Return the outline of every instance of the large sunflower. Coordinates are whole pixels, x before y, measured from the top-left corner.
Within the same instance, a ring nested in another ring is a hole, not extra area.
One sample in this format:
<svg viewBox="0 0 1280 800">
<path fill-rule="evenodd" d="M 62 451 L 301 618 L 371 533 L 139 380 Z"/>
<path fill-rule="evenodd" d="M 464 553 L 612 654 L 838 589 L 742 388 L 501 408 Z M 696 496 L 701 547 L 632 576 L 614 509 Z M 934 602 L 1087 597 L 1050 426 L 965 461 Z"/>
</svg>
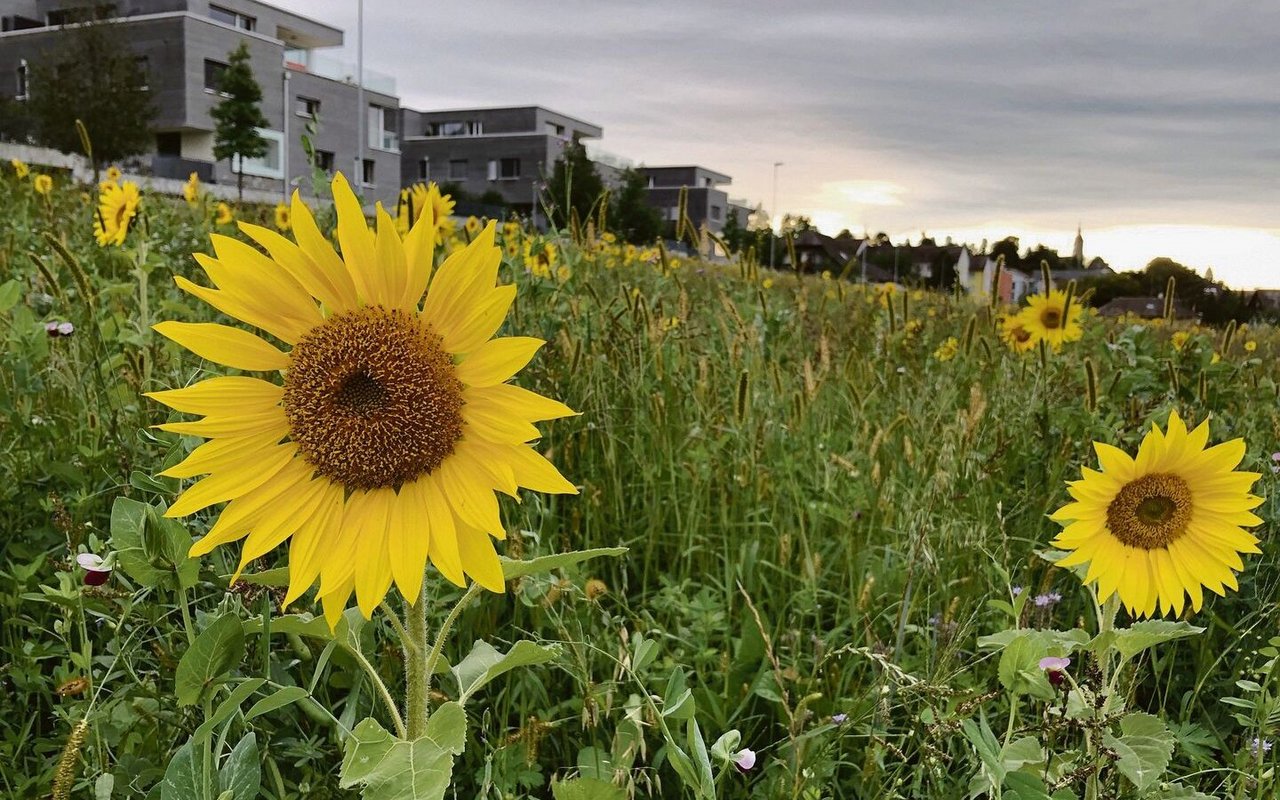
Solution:
<svg viewBox="0 0 1280 800">
<path fill-rule="evenodd" d="M 137 185 L 129 180 L 121 184 L 106 183 L 102 185 L 94 221 L 94 233 L 99 246 L 116 245 L 123 245 L 132 221 L 136 216 L 140 201 L 140 194 Z"/>
<path fill-rule="evenodd" d="M 1044 295 L 1033 295 L 1028 298 L 1028 306 L 1019 315 L 1019 320 L 1024 329 L 1037 340 L 1044 340 L 1056 350 L 1060 348 L 1063 343 L 1080 339 L 1082 335 L 1080 319 L 1083 313 L 1082 307 L 1078 301 L 1072 302 L 1068 308 L 1066 291 L 1053 290 Z"/>
<path fill-rule="evenodd" d="M 1063 567 L 1089 563 L 1085 583 L 1097 581 L 1100 602 L 1117 592 L 1122 603 L 1136 616 L 1154 616 L 1158 605 L 1162 613 L 1182 611 L 1186 594 L 1196 612 L 1202 607 L 1202 585 L 1223 596 L 1225 587 L 1239 589 L 1233 572 L 1244 569 L 1239 553 L 1259 553 L 1256 538 L 1242 528 L 1262 523 L 1250 510 L 1264 502 L 1249 492 L 1260 474 L 1233 471 L 1247 451 L 1243 440 L 1237 439 L 1205 449 L 1209 433 L 1207 420 L 1190 433 L 1176 412 L 1170 414 L 1166 433 L 1154 425 L 1141 444 L 1136 459 L 1116 447 L 1095 442 L 1102 472 L 1082 468 L 1083 479 L 1068 483 L 1072 501 L 1051 516 L 1064 526 L 1053 545 L 1073 551 L 1057 563 Z"/>
<path fill-rule="evenodd" d="M 468 577 L 491 591 L 503 591 L 502 570 L 490 537 L 505 538 L 495 490 L 517 497 L 518 487 L 553 493 L 577 492 L 529 443 L 540 435 L 533 423 L 574 414 L 567 406 L 507 383 L 544 343 L 531 337 L 493 338 L 515 297 L 515 286 L 496 284 L 500 259 L 491 223 L 471 245 L 449 257 L 433 274 L 432 218 L 425 214 L 402 240 L 382 206 L 377 207 L 377 233 L 372 232 L 346 179 L 339 173 L 332 183 L 342 257 L 336 253 L 295 191 L 292 202 L 293 242 L 264 227 L 241 223 L 241 230 L 267 253 L 229 237 L 212 235 L 216 258 L 195 255 L 216 290 L 177 277 L 181 288 L 285 344 L 286 351 L 248 331 L 217 324 L 162 322 L 155 329 L 204 358 L 242 371 L 284 374 L 282 383 L 258 377 L 224 376 L 149 396 L 181 412 L 205 415 L 200 421 L 164 424 L 161 429 L 211 439 L 163 475 L 182 478 L 208 474 L 185 491 L 166 514 L 177 518 L 229 500 L 208 533 L 191 547 L 192 557 L 245 537 L 239 569 L 291 537 L 286 605 L 320 580 L 319 598 L 332 625 L 354 591 L 363 614 L 370 615 L 394 582 L 410 603 L 418 598 L 427 561 L 458 586 Z"/>
</svg>

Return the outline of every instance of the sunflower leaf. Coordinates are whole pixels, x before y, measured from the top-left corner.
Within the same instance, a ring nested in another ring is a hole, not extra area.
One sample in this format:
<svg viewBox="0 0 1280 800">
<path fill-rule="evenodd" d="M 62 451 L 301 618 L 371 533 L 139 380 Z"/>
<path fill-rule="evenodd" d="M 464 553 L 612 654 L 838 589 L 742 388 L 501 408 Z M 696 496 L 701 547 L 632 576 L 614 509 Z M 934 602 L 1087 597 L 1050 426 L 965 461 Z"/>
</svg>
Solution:
<svg viewBox="0 0 1280 800">
<path fill-rule="evenodd" d="M 458 703 L 446 703 L 434 712 L 428 721 L 425 736 L 412 741 L 398 739 L 384 729 L 373 719 L 365 719 L 353 729 L 344 746 L 344 756 L 340 776 L 340 788 L 362 787 L 362 797 L 366 800 L 396 800 L 407 796 L 423 800 L 441 800 L 451 784 L 454 754 L 460 753 L 465 740 L 465 715 Z"/>
<path fill-rule="evenodd" d="M 1101 633 L 1089 643 L 1088 649 L 1095 652 L 1109 647 L 1115 649 L 1125 662 L 1146 649 L 1167 642 L 1196 635 L 1203 632 L 1204 628 L 1191 625 L 1184 621 L 1146 620 L 1135 623 L 1128 628 L 1117 629 Z"/>
<path fill-rule="evenodd" d="M 1122 774 L 1140 790 L 1144 790 L 1156 782 L 1168 766 L 1174 747 L 1174 738 L 1160 718 L 1136 711 L 1120 719 L 1121 736 L 1117 737 L 1110 733 L 1104 734 L 1103 745 L 1117 753 L 1116 766 Z"/>
<path fill-rule="evenodd" d="M 596 557 L 617 557 L 627 553 L 628 547 L 610 547 L 554 554 L 540 557 L 525 561 L 515 560 L 502 557 L 501 561 L 504 581 L 509 581 L 529 575 L 545 573 L 576 564 Z"/>
<path fill-rule="evenodd" d="M 243 660 L 245 647 L 242 621 L 231 612 L 219 617 L 196 637 L 194 642 L 181 657 L 175 675 L 176 695 L 180 706 L 195 705 L 208 688 Z"/>
<path fill-rule="evenodd" d="M 482 640 L 476 640 L 472 650 L 452 670 L 459 684 L 459 703 L 465 703 L 478 690 L 497 677 L 515 668 L 545 663 L 558 657 L 559 647 L 538 645 L 526 640 L 517 641 L 506 655 Z"/>
</svg>

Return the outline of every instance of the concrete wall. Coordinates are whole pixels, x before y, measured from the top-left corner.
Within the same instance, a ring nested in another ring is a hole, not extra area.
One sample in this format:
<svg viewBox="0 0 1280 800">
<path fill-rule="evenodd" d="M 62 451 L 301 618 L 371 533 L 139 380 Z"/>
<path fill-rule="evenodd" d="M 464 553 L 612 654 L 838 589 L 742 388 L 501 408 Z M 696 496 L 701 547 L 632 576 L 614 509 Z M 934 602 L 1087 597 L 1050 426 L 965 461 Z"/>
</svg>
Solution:
<svg viewBox="0 0 1280 800">
<path fill-rule="evenodd" d="M 429 159 L 430 171 L 428 179 L 440 183 L 456 183 L 467 193 L 478 196 L 490 190 L 497 190 L 508 204 L 524 208 L 533 205 L 534 182 L 541 182 L 543 173 L 549 176 L 562 152 L 564 141 L 551 136 L 528 134 L 505 136 L 409 138 L 402 142 L 401 182 L 407 185 L 420 181 L 420 164 L 424 158 Z M 520 161 L 520 178 L 489 180 L 489 161 L 517 157 Z M 450 161 L 463 160 L 467 162 L 465 178 L 450 177 Z"/>
</svg>

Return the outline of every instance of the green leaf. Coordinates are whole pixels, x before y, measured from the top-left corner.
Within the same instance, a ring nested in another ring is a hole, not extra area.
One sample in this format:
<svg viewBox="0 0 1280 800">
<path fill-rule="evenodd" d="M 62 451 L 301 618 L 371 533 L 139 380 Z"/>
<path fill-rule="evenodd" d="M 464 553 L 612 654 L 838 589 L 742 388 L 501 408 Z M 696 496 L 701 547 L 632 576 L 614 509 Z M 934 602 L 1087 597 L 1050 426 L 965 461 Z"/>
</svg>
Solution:
<svg viewBox="0 0 1280 800">
<path fill-rule="evenodd" d="M 199 726 L 193 735 L 191 741 L 198 744 L 203 742 L 211 736 L 216 727 L 232 716 L 246 699 L 265 683 L 265 679 L 259 678 L 253 678 L 240 683 L 216 708 L 212 715 Z"/>
<path fill-rule="evenodd" d="M 976 797 L 1003 784 L 1007 772 L 1004 767 L 1000 744 L 983 716 L 978 723 L 968 719 L 962 721 L 962 730 L 965 736 L 977 751 L 981 765 L 979 770 L 971 779 L 969 785 L 969 797 Z"/>
<path fill-rule="evenodd" d="M 1039 668 L 1039 661 L 1049 653 L 1040 640 L 1029 635 L 1013 639 L 1002 651 L 998 667 L 998 673 L 1001 684 L 1011 695 L 1029 694 L 1040 699 L 1052 700 L 1056 695 L 1043 670 Z"/>
<path fill-rule="evenodd" d="M 334 642 L 352 652 L 360 652 L 360 633 L 366 621 L 358 609 L 353 607 L 346 610 L 332 631 L 323 617 L 314 616 L 308 613 L 283 615 L 278 617 L 272 617 L 270 624 L 270 634 L 293 634 L 304 637 Z M 261 634 L 263 629 L 263 618 L 259 616 L 244 621 L 244 630 L 247 635 Z"/>
<path fill-rule="evenodd" d="M 1117 769 L 1141 791 L 1156 783 L 1167 767 L 1173 751 L 1174 739 L 1162 720 L 1141 712 L 1126 715 L 1120 719 L 1121 736 L 1117 737 L 1110 733 L 1104 734 L 1103 744 L 1117 753 Z"/>
<path fill-rule="evenodd" d="M 1064 788 L 1050 795 L 1044 781 L 1038 776 L 1023 772 L 1017 772 L 1007 775 L 1005 782 L 1005 790 L 1002 795 L 1004 800 L 1076 800 L 1076 796 L 1068 789 Z"/>
<path fill-rule="evenodd" d="M 446 702 L 430 714 L 424 735 L 443 749 L 454 755 L 460 755 L 465 749 L 466 717 L 462 706 L 456 702 Z"/>
<path fill-rule="evenodd" d="M 197 755 L 193 745 L 189 740 L 175 752 L 168 765 L 160 786 L 160 800 L 194 800 L 205 796 L 201 766 L 204 758 Z"/>
<path fill-rule="evenodd" d="M 124 497 L 117 497 L 112 506 L 110 527 L 112 547 L 117 551 L 117 563 L 129 578 L 146 587 L 154 587 L 160 584 L 168 573 L 155 565 L 145 551 L 143 539 L 149 507 L 144 503 Z"/>
<path fill-rule="evenodd" d="M 444 712 L 450 704 L 445 704 L 428 720 L 428 734 L 411 742 L 395 738 L 372 719 L 365 719 L 353 729 L 345 744 L 339 786 L 345 789 L 361 785 L 364 800 L 401 800 L 408 797 L 417 800 L 441 800 L 450 786 L 453 766 L 452 747 L 465 741 L 465 718 L 458 727 L 458 712 Z M 447 716 L 433 732 L 432 724 L 442 712 Z"/>
<path fill-rule="evenodd" d="M 612 547 L 562 553 L 539 557 L 528 561 L 513 560 L 503 557 L 501 559 L 504 581 L 509 581 L 529 575 L 545 573 L 597 557 L 617 557 L 627 553 L 628 547 Z"/>
<path fill-rule="evenodd" d="M 1044 751 L 1039 742 L 1035 737 L 1028 736 L 1012 741 L 1001 750 L 1001 761 L 1003 768 L 1009 772 L 1016 771 L 1027 765 L 1033 765 L 1042 764 L 1046 758 Z"/>
<path fill-rule="evenodd" d="M 259 795 L 261 779 L 261 770 L 255 733 L 249 731 L 236 745 L 219 771 L 219 788 L 224 795 L 228 795 L 235 800 L 256 800 Z"/>
<path fill-rule="evenodd" d="M 477 640 L 469 654 L 452 670 L 459 683 L 459 702 L 464 703 L 478 690 L 499 676 L 515 668 L 540 664 L 551 661 L 559 655 L 559 648 L 555 646 L 543 646 L 524 640 L 516 642 L 508 653 L 504 654 L 482 640 Z"/>
<path fill-rule="evenodd" d="M 0 313 L 6 312 L 15 306 L 21 298 L 22 284 L 16 279 L 11 279 L 0 285 Z"/>
<path fill-rule="evenodd" d="M 611 783 L 594 777 L 584 777 L 563 781 L 552 781 L 552 793 L 554 800 L 625 800 L 626 794 L 624 790 L 615 786 Z"/>
<path fill-rule="evenodd" d="M 102 773 L 96 780 L 94 784 L 94 800 L 110 800 L 114 787 L 114 775 L 110 773 Z"/>
<path fill-rule="evenodd" d="M 1127 661 L 1140 652 L 1153 646 L 1167 642 L 1196 635 L 1203 632 L 1204 628 L 1193 626 L 1184 621 L 1146 620 L 1135 623 L 1129 627 L 1102 633 L 1089 643 L 1089 649 L 1094 652 L 1106 647 L 1112 647 Z"/>
<path fill-rule="evenodd" d="M 696 709 L 696 705 L 691 691 L 688 687 L 685 673 L 682 668 L 677 667 L 670 676 L 663 696 L 662 713 L 663 718 L 678 719 L 688 719 L 693 717 Z"/>
<path fill-rule="evenodd" d="M 182 656 L 177 668 L 175 678 L 177 699 L 180 706 L 194 705 L 198 702 L 206 689 L 244 659 L 244 632 L 242 623 L 234 614 L 228 613 L 221 616 L 200 633 L 193 644 Z"/>
<path fill-rule="evenodd" d="M 282 688 L 255 703 L 245 715 L 245 721 L 247 722 L 257 717 L 293 703 L 308 696 L 308 691 L 301 687 L 292 686 Z"/>
</svg>

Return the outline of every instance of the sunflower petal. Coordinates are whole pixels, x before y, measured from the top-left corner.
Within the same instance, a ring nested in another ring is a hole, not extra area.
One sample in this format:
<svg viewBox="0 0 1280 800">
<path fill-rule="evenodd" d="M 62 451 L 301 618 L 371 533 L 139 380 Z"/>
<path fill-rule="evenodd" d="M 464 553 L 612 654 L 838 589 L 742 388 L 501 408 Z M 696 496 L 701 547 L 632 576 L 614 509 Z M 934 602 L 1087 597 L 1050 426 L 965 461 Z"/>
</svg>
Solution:
<svg viewBox="0 0 1280 800">
<path fill-rule="evenodd" d="M 177 343 L 201 358 L 236 369 L 251 371 L 277 371 L 286 369 L 291 361 L 288 355 L 250 332 L 240 329 L 213 323 L 188 323 L 168 321 L 153 325 L 153 330 Z"/>
</svg>

